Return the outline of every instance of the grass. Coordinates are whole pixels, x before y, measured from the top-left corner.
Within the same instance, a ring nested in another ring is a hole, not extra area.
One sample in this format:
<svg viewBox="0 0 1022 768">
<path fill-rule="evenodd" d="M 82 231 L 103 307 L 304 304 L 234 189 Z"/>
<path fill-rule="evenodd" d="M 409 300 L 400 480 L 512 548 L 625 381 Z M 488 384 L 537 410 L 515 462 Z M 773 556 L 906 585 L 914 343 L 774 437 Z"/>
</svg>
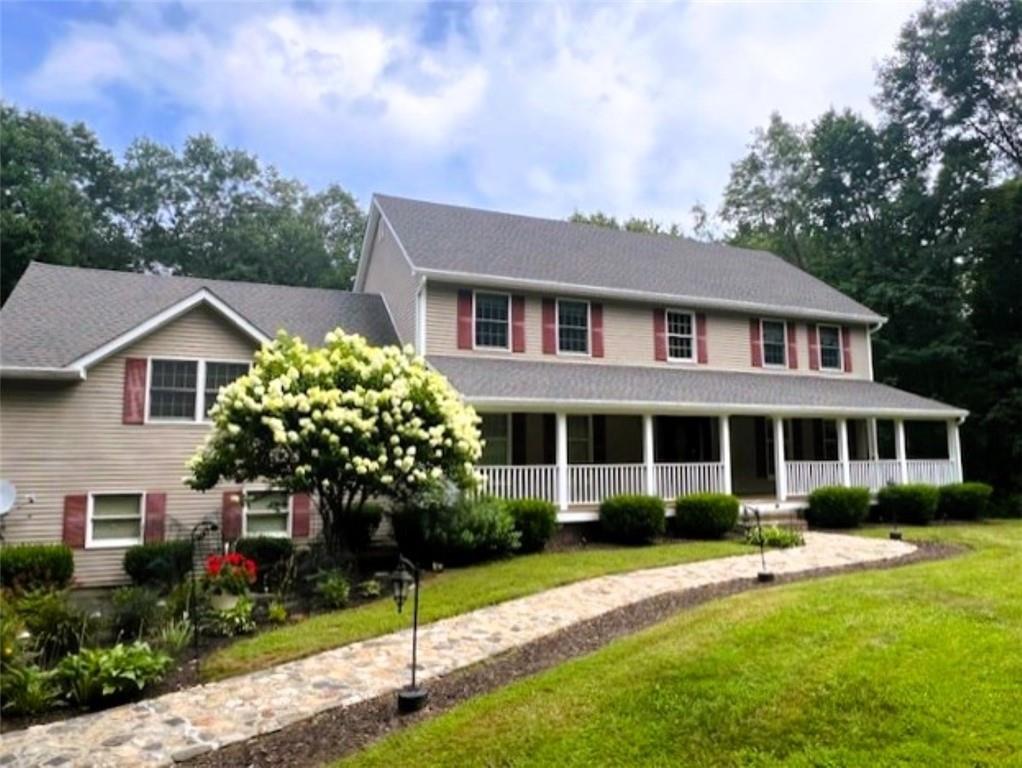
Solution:
<svg viewBox="0 0 1022 768">
<path fill-rule="evenodd" d="M 423 586 L 421 609 L 422 622 L 430 622 L 572 582 L 608 574 L 738 554 L 749 554 L 749 547 L 734 541 L 675 542 L 645 547 L 603 547 L 528 555 L 467 568 L 456 569 L 430 576 Z M 317 615 L 299 623 L 272 630 L 241 640 L 217 651 L 203 662 L 203 679 L 215 680 L 256 670 L 404 628 L 409 622 L 408 615 L 398 615 L 390 599 L 384 599 L 352 609 Z"/>
<path fill-rule="evenodd" d="M 905 536 L 965 543 L 971 551 L 954 558 L 885 571 L 862 572 L 746 593 L 703 606 L 574 661 L 463 704 L 443 716 L 399 732 L 339 765 L 364 767 L 422 764 L 433 766 L 760 766 L 1020 765 L 1019 688 L 1022 673 L 1022 521 L 905 530 Z M 886 528 L 866 533 L 886 536 Z"/>
</svg>

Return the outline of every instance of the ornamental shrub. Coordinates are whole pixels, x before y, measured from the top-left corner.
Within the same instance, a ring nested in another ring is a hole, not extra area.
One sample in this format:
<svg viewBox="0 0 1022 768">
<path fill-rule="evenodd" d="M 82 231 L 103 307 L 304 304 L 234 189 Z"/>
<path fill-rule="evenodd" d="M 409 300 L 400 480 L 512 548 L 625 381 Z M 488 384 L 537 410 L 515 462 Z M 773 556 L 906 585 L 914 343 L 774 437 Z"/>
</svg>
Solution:
<svg viewBox="0 0 1022 768">
<path fill-rule="evenodd" d="M 63 589 L 70 584 L 74 571 L 74 563 L 71 549 L 63 544 L 21 544 L 17 545 L 7 545 L 0 549 L 0 585 L 16 592 L 24 592 L 38 589 L 57 590 Z"/>
<path fill-rule="evenodd" d="M 258 591 L 270 591 L 278 588 L 285 575 L 288 562 L 294 551 L 294 545 L 290 538 L 271 536 L 242 537 L 235 543 L 235 551 L 254 562 L 258 571 L 254 588 Z"/>
<path fill-rule="evenodd" d="M 665 505 L 660 497 L 636 494 L 623 494 L 606 498 L 600 506 L 599 515 L 600 528 L 604 536 L 611 541 L 623 544 L 635 545 L 648 544 L 665 533 Z"/>
<path fill-rule="evenodd" d="M 99 628 L 97 620 L 91 617 L 84 611 L 73 606 L 69 601 L 67 591 L 36 590 L 25 594 L 18 598 L 13 609 L 31 636 L 30 641 L 44 666 L 49 666 L 64 656 L 78 651 L 81 646 L 95 636 Z"/>
<path fill-rule="evenodd" d="M 321 572 L 316 581 L 315 591 L 319 598 L 331 609 L 340 609 L 348 606 L 351 590 L 350 581 L 345 573 L 337 569 Z"/>
<path fill-rule="evenodd" d="M 515 530 L 520 534 L 520 552 L 537 552 L 542 551 L 557 529 L 557 517 L 555 504 L 541 499 L 527 498 L 506 501 L 506 507 L 514 522 Z"/>
<path fill-rule="evenodd" d="M 135 642 L 130 644 L 119 643 L 111 648 L 97 648 L 85 649 L 74 655 L 65 657 L 56 668 L 56 677 L 61 683 L 69 699 L 75 704 L 89 708 L 95 708 L 124 701 L 138 694 L 148 685 L 159 682 L 173 663 L 167 654 L 153 650 L 146 642 Z"/>
<path fill-rule="evenodd" d="M 28 716 L 40 714 L 54 708 L 58 704 L 60 693 L 53 671 L 43 669 L 35 665 L 5 668 L 0 683 L 0 708 L 5 714 Z"/>
<path fill-rule="evenodd" d="M 187 540 L 148 543 L 131 547 L 124 553 L 124 569 L 135 585 L 150 587 L 166 592 L 186 579 L 192 568 L 192 552 L 191 543 Z"/>
<path fill-rule="evenodd" d="M 739 513 L 739 500 L 732 495 L 713 493 L 701 493 L 683 496 L 676 499 L 675 514 L 672 526 L 673 534 L 684 538 L 701 539 L 720 539 L 735 528 Z"/>
<path fill-rule="evenodd" d="M 780 527 L 773 524 L 762 528 L 750 527 L 746 530 L 746 543 L 758 547 L 762 541 L 763 547 L 774 548 L 789 548 L 804 545 L 804 538 L 801 532 L 795 529 Z"/>
<path fill-rule="evenodd" d="M 200 629 L 203 634 L 221 637 L 231 637 L 241 634 L 247 634 L 252 632 L 257 628 L 253 617 L 254 605 L 249 597 L 243 595 L 233 607 L 225 610 L 210 610 L 204 614 L 200 623 Z"/>
<path fill-rule="evenodd" d="M 939 488 L 939 494 L 937 514 L 943 519 L 976 520 L 987 516 L 989 505 L 993 490 L 992 486 L 978 482 L 967 482 L 955 484 L 946 485 Z"/>
<path fill-rule="evenodd" d="M 988 513 L 991 517 L 1002 518 L 1022 518 L 1022 494 L 1018 494 L 997 493 L 991 498 L 988 508 Z"/>
<path fill-rule="evenodd" d="M 832 486 L 825 486 L 816 489 L 809 495 L 809 505 L 805 512 L 806 519 L 811 527 L 845 529 L 859 527 L 869 514 L 870 500 L 870 493 L 867 488 Z"/>
<path fill-rule="evenodd" d="M 889 522 L 895 521 L 900 524 L 926 525 L 934 519 L 939 499 L 939 492 L 937 486 L 922 484 L 908 484 L 904 485 L 891 485 L 881 489 L 877 496 L 878 502 L 878 510 L 881 520 Z"/>
<path fill-rule="evenodd" d="M 511 554 L 520 547 L 520 535 L 515 529 L 513 519 L 504 502 L 490 497 L 475 498 L 463 494 L 450 499 L 443 489 L 433 489 L 418 495 L 405 506 L 392 512 L 391 517 L 397 542 L 402 553 L 420 563 L 441 562 L 457 565 L 468 564 Z"/>
</svg>

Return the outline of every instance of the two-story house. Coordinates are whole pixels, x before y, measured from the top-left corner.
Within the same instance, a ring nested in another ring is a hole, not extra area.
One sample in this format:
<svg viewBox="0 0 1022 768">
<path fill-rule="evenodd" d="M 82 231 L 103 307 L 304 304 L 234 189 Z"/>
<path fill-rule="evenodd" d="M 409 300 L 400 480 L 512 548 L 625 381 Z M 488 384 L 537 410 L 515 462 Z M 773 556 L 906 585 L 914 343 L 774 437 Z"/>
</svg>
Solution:
<svg viewBox="0 0 1022 768">
<path fill-rule="evenodd" d="M 184 536 L 202 519 L 217 519 L 226 539 L 244 535 L 315 536 L 319 524 L 308 497 L 276 498 L 264 488 L 223 488 L 202 495 L 183 486 L 184 464 L 208 431 L 205 414 L 219 388 L 245 370 L 254 350 L 281 327 L 315 344 L 337 325 L 374 343 L 411 343 L 480 411 L 486 444 L 481 469 L 490 492 L 509 497 L 540 496 L 558 504 L 562 523 L 591 520 L 601 499 L 620 492 L 655 493 L 669 499 L 696 491 L 729 491 L 757 503 L 799 505 L 813 488 L 830 483 L 878 488 L 889 482 L 952 482 L 962 477 L 958 425 L 965 411 L 873 382 L 870 338 L 884 318 L 770 253 L 382 196 L 373 198 L 354 293 L 174 277 L 31 265 L 0 314 L 0 476 L 18 487 L 17 505 L 0 522 L 9 541 L 66 541 L 75 549 L 77 581 L 95 586 L 121 582 L 124 549 L 136 543 Z"/>
</svg>

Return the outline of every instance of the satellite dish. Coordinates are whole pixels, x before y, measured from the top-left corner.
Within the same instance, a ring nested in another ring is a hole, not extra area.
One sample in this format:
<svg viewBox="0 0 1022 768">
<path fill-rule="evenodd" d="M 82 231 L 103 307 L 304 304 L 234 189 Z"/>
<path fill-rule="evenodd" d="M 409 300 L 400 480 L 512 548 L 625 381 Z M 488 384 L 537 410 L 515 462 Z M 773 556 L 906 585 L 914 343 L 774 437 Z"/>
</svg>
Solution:
<svg viewBox="0 0 1022 768">
<path fill-rule="evenodd" d="M 14 505 L 16 498 L 16 488 L 14 484 L 8 480 L 0 480 L 0 516 L 7 514 Z"/>
</svg>

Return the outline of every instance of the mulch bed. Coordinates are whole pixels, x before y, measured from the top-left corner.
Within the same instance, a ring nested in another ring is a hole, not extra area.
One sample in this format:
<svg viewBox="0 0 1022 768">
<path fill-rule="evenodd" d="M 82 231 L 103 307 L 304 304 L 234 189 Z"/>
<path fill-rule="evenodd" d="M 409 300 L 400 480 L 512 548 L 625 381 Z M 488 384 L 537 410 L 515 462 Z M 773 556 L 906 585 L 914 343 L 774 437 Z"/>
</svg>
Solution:
<svg viewBox="0 0 1022 768">
<path fill-rule="evenodd" d="M 817 569 L 793 575 L 779 575 L 773 583 L 761 584 L 754 579 L 741 579 L 657 596 L 580 623 L 493 658 L 428 682 L 429 704 L 423 711 L 412 715 L 397 715 L 394 692 L 349 707 L 330 710 L 281 730 L 204 754 L 186 763 L 191 768 L 219 768 L 224 765 L 305 767 L 324 764 L 359 750 L 395 731 L 441 714 L 472 697 L 483 694 L 576 657 L 596 651 L 616 639 L 661 622 L 678 613 L 706 602 L 742 592 L 841 573 L 903 566 L 922 561 L 946 558 L 962 552 L 964 547 L 928 542 L 912 542 L 918 549 L 905 557 L 839 567 Z"/>
</svg>

